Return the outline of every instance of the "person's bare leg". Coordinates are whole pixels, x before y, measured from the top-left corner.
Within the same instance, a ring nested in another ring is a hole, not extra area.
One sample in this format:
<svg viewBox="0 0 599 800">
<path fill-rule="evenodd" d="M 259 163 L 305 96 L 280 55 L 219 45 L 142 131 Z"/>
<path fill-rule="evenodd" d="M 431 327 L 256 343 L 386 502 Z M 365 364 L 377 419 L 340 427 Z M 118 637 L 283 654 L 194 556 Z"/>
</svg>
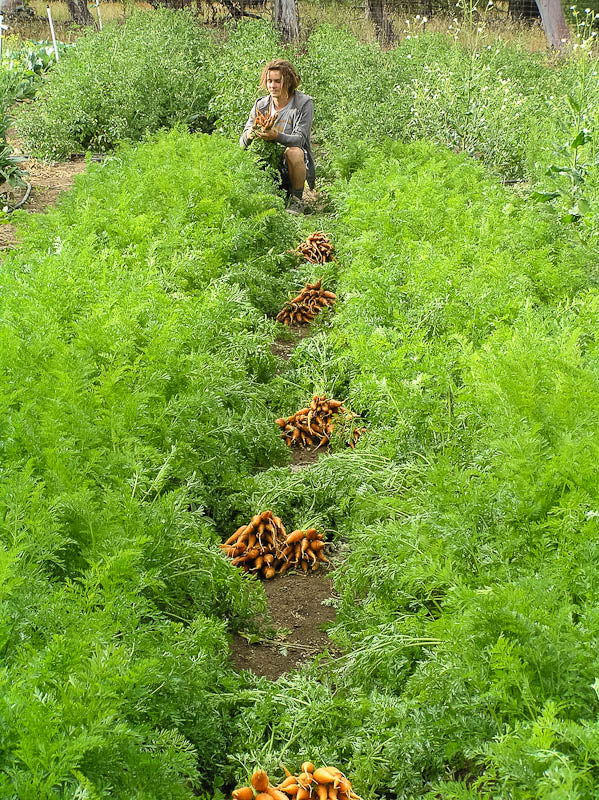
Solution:
<svg viewBox="0 0 599 800">
<path fill-rule="evenodd" d="M 291 193 L 301 198 L 306 180 L 306 169 L 304 155 L 304 151 L 299 147 L 287 147 L 284 153 L 289 173 Z"/>
</svg>

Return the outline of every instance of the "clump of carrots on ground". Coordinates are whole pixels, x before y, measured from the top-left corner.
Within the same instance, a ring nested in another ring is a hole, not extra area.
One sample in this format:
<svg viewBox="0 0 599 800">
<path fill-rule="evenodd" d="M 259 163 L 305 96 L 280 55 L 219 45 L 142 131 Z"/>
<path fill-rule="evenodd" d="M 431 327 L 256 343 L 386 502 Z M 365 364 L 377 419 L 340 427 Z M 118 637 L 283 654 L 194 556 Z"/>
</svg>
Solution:
<svg viewBox="0 0 599 800">
<path fill-rule="evenodd" d="M 323 308 L 333 305 L 337 296 L 332 292 L 323 289 L 321 279 L 315 282 L 307 284 L 297 296 L 288 301 L 277 316 L 276 320 L 286 325 L 301 324 L 306 324 L 312 321 Z M 293 251 L 311 263 L 318 264 L 323 264 L 333 259 L 334 247 L 324 232 L 320 231 L 314 231 Z"/>
<path fill-rule="evenodd" d="M 298 775 L 294 775 L 285 769 L 286 777 L 280 784 L 272 787 L 268 774 L 263 770 L 258 770 L 253 773 L 250 781 L 251 785 L 237 789 L 232 794 L 233 800 L 289 800 L 293 798 L 297 800 L 362 800 L 353 790 L 351 784 L 347 777 L 337 767 L 322 767 L 316 768 L 312 762 L 304 762 Z"/>
<path fill-rule="evenodd" d="M 323 308 L 331 306 L 336 302 L 336 296 L 333 292 L 322 290 L 321 279 L 314 283 L 306 285 L 298 295 L 290 300 L 286 304 L 276 317 L 277 321 L 287 325 L 300 324 L 305 324 L 312 321 Z"/>
<path fill-rule="evenodd" d="M 315 231 L 308 236 L 304 241 L 300 243 L 294 252 L 300 255 L 308 261 L 317 264 L 323 264 L 333 260 L 334 246 L 324 232 L 320 231 Z"/>
<path fill-rule="evenodd" d="M 220 547 L 236 566 L 242 567 L 244 571 L 258 574 L 268 580 L 273 578 L 278 574 L 283 574 L 292 567 L 308 572 L 316 570 L 322 562 L 329 562 L 324 553 L 326 545 L 323 534 L 312 528 L 304 530 L 296 530 L 287 535 L 281 519 L 273 514 L 270 509 L 253 517 L 249 523 L 240 527 Z"/>
<path fill-rule="evenodd" d="M 312 400 L 309 407 L 303 408 L 289 417 L 276 419 L 276 423 L 282 430 L 281 436 L 288 446 L 316 449 L 328 445 L 331 439 L 337 419 L 351 424 L 357 415 L 345 408 L 342 401 L 315 395 Z M 365 428 L 357 427 L 351 427 L 350 437 L 347 443 L 352 449 Z"/>
</svg>

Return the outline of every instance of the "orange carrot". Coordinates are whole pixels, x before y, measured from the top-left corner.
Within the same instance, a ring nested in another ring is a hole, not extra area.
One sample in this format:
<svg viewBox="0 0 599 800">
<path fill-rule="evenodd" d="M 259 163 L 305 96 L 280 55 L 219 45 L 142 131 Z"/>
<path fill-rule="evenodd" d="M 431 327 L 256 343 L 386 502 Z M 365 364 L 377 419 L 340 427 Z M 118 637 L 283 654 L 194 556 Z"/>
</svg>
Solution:
<svg viewBox="0 0 599 800">
<path fill-rule="evenodd" d="M 250 787 L 243 787 L 233 791 L 232 796 L 234 800 L 253 800 L 254 796 L 254 790 Z"/>
<path fill-rule="evenodd" d="M 306 558 L 310 559 L 311 563 L 316 563 L 316 556 L 312 549 L 311 548 L 307 548 L 304 554 Z"/>
<path fill-rule="evenodd" d="M 287 796 L 277 789 L 273 787 L 269 786 L 266 790 L 266 794 L 275 800 L 288 800 Z"/>
<path fill-rule="evenodd" d="M 246 526 L 244 525 L 240 527 L 239 527 L 232 536 L 231 536 L 225 541 L 225 545 L 227 545 L 231 544 L 236 541 L 239 536 L 244 532 L 245 532 Z"/>
<path fill-rule="evenodd" d="M 328 790 L 327 785 L 321 784 L 316 786 L 316 791 L 318 800 L 327 800 L 328 794 Z"/>
<path fill-rule="evenodd" d="M 251 783 L 254 788 L 259 792 L 264 792 L 269 785 L 269 778 L 267 773 L 263 770 L 257 770 L 252 774 L 251 779 Z"/>
<path fill-rule="evenodd" d="M 279 784 L 275 788 L 279 790 L 283 790 L 288 786 L 290 786 L 297 782 L 295 776 L 290 774 Z"/>
<path fill-rule="evenodd" d="M 305 531 L 300 530 L 296 530 L 287 536 L 286 540 L 286 544 L 294 544 L 300 541 L 305 535 Z"/>
<path fill-rule="evenodd" d="M 314 780 L 319 784 L 325 784 L 332 783 L 334 782 L 336 775 L 326 768 L 319 768 L 314 771 L 313 776 Z"/>
<path fill-rule="evenodd" d="M 315 768 L 313 763 L 311 762 L 303 762 L 301 766 L 302 773 L 303 772 L 313 773 Z"/>
</svg>

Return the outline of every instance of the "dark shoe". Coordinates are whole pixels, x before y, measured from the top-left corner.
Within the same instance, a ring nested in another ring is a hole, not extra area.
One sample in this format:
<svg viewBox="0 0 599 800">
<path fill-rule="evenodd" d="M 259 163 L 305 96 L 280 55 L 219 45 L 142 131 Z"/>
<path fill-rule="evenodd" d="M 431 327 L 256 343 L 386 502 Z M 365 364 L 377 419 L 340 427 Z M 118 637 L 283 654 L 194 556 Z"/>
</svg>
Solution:
<svg viewBox="0 0 599 800">
<path fill-rule="evenodd" d="M 289 199 L 285 210 L 291 214 L 300 215 L 304 213 L 304 204 L 302 199 L 292 194 Z"/>
</svg>

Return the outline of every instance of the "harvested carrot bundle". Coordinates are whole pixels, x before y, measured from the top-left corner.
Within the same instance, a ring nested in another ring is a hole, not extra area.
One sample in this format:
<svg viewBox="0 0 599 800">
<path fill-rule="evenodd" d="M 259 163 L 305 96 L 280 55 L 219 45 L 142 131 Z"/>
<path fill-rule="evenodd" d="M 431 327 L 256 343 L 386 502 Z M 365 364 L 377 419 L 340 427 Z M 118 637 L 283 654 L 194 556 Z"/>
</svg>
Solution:
<svg viewBox="0 0 599 800">
<path fill-rule="evenodd" d="M 276 786 L 271 785 L 269 777 L 265 771 L 261 770 L 254 772 L 251 779 L 251 786 L 236 789 L 232 794 L 233 800 L 289 800 L 293 798 L 301 800 L 362 800 L 353 790 L 350 782 L 341 770 L 331 766 L 316 768 L 312 762 L 304 762 L 298 775 L 288 774 L 284 780 Z"/>
<path fill-rule="evenodd" d="M 282 430 L 281 435 L 289 447 L 299 447 L 315 449 L 329 445 L 335 425 L 335 418 L 342 418 L 351 424 L 357 415 L 345 408 L 340 400 L 328 399 L 324 396 L 315 395 L 309 407 L 301 409 L 290 417 L 277 419 L 276 423 Z M 352 427 L 348 444 L 353 447 L 364 429 Z"/>
<path fill-rule="evenodd" d="M 281 553 L 281 565 L 278 572 L 282 574 L 292 567 L 301 568 L 305 574 L 309 570 L 315 571 L 319 566 L 321 562 L 329 563 L 324 553 L 325 546 L 324 535 L 315 529 L 295 530 L 285 538 L 285 546 Z M 311 762 L 305 762 L 302 766 L 302 772 L 312 772 L 307 769 Z"/>
<path fill-rule="evenodd" d="M 272 128 L 277 118 L 277 115 L 271 115 L 258 111 L 256 114 L 254 123 L 251 129 L 255 132 L 258 131 L 262 132 L 266 132 Z"/>
<path fill-rule="evenodd" d="M 285 544 L 286 532 L 281 519 L 274 515 L 272 511 L 268 510 L 256 516 L 246 525 L 242 526 L 220 546 L 226 556 L 232 559 L 233 565 L 242 567 L 244 571 L 257 573 L 267 580 L 274 577 L 276 573 L 276 563 Z"/>
<path fill-rule="evenodd" d="M 332 292 L 323 290 L 321 286 L 321 281 L 319 280 L 312 284 L 307 284 L 297 296 L 288 301 L 284 307 L 275 318 L 280 322 L 287 325 L 300 324 L 305 324 L 313 320 L 323 308 L 333 305 L 336 300 L 336 295 Z"/>
<path fill-rule="evenodd" d="M 324 232 L 317 231 L 310 234 L 294 251 L 311 263 L 323 264 L 333 260 L 334 246 Z"/>
</svg>

